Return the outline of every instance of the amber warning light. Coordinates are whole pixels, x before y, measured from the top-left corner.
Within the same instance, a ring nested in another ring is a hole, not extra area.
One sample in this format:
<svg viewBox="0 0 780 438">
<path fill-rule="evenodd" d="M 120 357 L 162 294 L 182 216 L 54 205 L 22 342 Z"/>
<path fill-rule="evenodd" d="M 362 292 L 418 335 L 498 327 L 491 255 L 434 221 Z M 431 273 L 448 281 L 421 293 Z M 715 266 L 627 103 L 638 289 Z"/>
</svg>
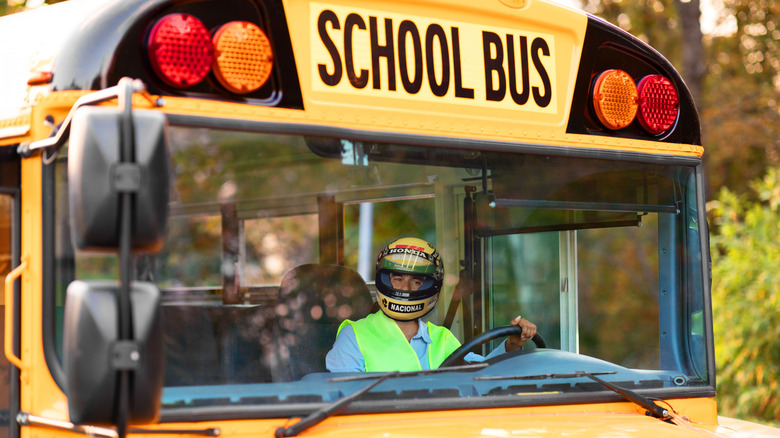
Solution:
<svg viewBox="0 0 780 438">
<path fill-rule="evenodd" d="M 154 71 L 163 82 L 177 88 L 188 88 L 203 81 L 212 71 L 217 82 L 228 91 L 239 94 L 245 94 L 255 91 L 264 85 L 270 76 L 273 65 L 273 54 L 270 42 L 263 30 L 253 23 L 244 21 L 232 21 L 214 29 L 213 35 L 201 20 L 191 15 L 178 13 L 168 15 L 162 18 L 152 27 L 147 42 L 147 52 Z"/>
<path fill-rule="evenodd" d="M 257 26 L 251 23 L 234 21 L 224 25 L 214 34 L 213 41 L 216 51 L 216 61 L 214 65 L 214 72 L 219 82 L 227 89 L 235 93 L 241 94 L 253 91 L 261 87 L 269 79 L 273 62 L 273 57 L 270 43 L 264 32 Z"/>
<path fill-rule="evenodd" d="M 670 80 L 660 75 L 650 75 L 641 79 L 637 85 L 629 74 L 622 70 L 610 69 L 599 74 L 594 82 L 591 95 L 594 113 L 601 124 L 611 130 L 618 130 L 627 127 L 636 119 L 644 130 L 651 134 L 656 135 L 666 132 L 674 126 L 679 112 L 679 100 L 676 90 Z"/>
</svg>

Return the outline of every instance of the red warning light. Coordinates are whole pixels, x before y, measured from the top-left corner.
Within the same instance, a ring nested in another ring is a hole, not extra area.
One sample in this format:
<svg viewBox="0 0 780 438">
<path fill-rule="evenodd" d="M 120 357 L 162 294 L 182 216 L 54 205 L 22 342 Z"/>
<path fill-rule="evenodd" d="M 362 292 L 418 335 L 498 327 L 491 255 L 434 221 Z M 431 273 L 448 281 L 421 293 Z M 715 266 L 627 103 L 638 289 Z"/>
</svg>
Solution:
<svg viewBox="0 0 780 438">
<path fill-rule="evenodd" d="M 642 127 L 649 132 L 653 134 L 660 134 L 669 130 L 676 122 L 679 111 L 679 100 L 677 92 L 670 80 L 663 76 L 659 75 L 650 75 L 643 78 L 637 86 L 639 107 L 637 117 Z"/>
<path fill-rule="evenodd" d="M 189 14 L 170 14 L 160 19 L 151 30 L 148 41 L 148 52 L 152 67 L 162 80 L 169 85 L 181 88 L 186 88 L 198 83 L 209 73 L 214 57 L 214 50 L 209 31 L 201 21 Z"/>
</svg>

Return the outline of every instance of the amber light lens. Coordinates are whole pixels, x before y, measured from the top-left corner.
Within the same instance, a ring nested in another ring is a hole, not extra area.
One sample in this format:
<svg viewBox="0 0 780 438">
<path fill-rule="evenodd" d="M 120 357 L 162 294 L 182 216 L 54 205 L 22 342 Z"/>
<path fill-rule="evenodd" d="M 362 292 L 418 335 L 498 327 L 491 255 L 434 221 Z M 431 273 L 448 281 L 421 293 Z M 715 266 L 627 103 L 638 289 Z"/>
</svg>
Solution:
<svg viewBox="0 0 780 438">
<path fill-rule="evenodd" d="M 170 14 L 159 20 L 151 30 L 148 41 L 148 51 L 152 67 L 158 76 L 169 85 L 181 88 L 191 87 L 204 79 L 212 67 L 214 50 L 209 31 L 201 21 L 191 15 L 183 14 Z"/>
<path fill-rule="evenodd" d="M 615 130 L 623 128 L 631 124 L 637 113 L 637 103 L 638 93 L 635 83 L 629 74 L 621 70 L 612 69 L 602 72 L 595 81 L 592 98 L 595 113 L 600 122 L 609 129 Z"/>
<path fill-rule="evenodd" d="M 270 42 L 265 33 L 255 24 L 243 21 L 234 21 L 221 26 L 212 39 L 215 50 L 215 57 L 213 70 L 218 81 L 228 90 L 235 93 L 242 94 L 253 92 L 263 86 L 269 78 L 273 67 L 273 54 Z"/>
<path fill-rule="evenodd" d="M 676 122 L 679 111 L 679 101 L 677 92 L 670 80 L 663 76 L 659 75 L 650 75 L 643 78 L 637 86 L 639 107 L 637 117 L 642 127 L 649 132 L 653 134 L 660 134 L 669 130 Z"/>
</svg>

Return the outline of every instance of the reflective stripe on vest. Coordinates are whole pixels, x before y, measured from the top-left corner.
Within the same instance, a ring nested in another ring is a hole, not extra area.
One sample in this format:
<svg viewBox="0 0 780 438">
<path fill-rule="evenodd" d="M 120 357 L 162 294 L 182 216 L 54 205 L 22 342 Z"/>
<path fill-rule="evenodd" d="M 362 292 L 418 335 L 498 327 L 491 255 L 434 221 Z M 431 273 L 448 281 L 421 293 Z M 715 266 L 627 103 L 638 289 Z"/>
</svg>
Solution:
<svg viewBox="0 0 780 438">
<path fill-rule="evenodd" d="M 418 371 L 422 369 L 419 359 L 398 325 L 380 310 L 358 321 L 345 320 L 339 328 L 339 332 L 347 325 L 352 325 L 358 346 L 364 358 L 366 372 L 407 371 Z M 428 321 L 427 326 L 431 342 L 428 346 L 428 364 L 430 369 L 435 369 L 455 350 L 459 347 L 460 343 L 448 329 L 433 324 Z"/>
</svg>

